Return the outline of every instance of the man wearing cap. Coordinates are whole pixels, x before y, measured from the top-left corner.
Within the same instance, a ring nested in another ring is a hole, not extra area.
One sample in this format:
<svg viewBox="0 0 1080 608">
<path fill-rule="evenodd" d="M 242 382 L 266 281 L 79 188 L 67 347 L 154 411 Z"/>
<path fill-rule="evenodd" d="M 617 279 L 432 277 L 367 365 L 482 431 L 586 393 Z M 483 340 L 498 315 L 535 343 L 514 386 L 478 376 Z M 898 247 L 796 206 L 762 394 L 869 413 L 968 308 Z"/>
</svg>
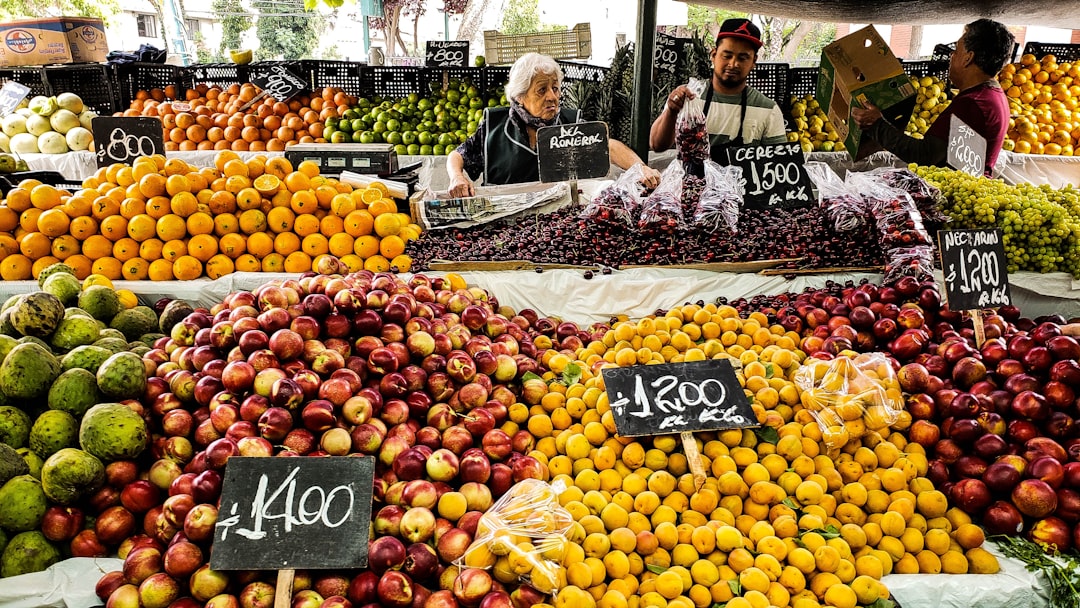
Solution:
<svg viewBox="0 0 1080 608">
<path fill-rule="evenodd" d="M 710 134 L 711 158 L 718 163 L 728 164 L 726 149 L 735 145 L 767 145 L 787 142 L 783 117 L 777 104 L 759 91 L 747 84 L 747 77 L 755 65 L 758 51 L 762 45 L 759 28 L 747 19 L 729 19 L 724 21 L 717 36 L 716 46 L 711 55 L 713 67 L 711 85 L 705 95 L 706 130 Z M 676 117 L 686 101 L 695 95 L 683 84 L 669 93 L 665 108 L 651 126 L 649 143 L 653 151 L 665 151 L 673 146 Z"/>
</svg>

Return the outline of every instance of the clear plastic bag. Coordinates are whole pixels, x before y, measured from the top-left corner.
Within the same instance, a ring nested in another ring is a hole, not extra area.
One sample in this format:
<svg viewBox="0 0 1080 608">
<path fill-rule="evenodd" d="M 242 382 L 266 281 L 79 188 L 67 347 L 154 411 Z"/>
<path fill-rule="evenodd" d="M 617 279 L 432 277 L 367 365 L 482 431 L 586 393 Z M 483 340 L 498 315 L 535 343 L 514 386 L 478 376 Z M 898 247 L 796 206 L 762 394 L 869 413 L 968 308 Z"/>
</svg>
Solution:
<svg viewBox="0 0 1080 608">
<path fill-rule="evenodd" d="M 923 223 L 922 217 L 908 193 L 904 191 L 890 186 L 873 174 L 856 172 L 848 172 L 844 182 L 861 195 L 866 202 L 880 235 L 880 245 L 883 250 L 912 247 L 933 244 L 930 236 Z"/>
<path fill-rule="evenodd" d="M 673 162 L 661 173 L 660 183 L 644 201 L 638 222 L 640 228 L 652 225 L 657 225 L 673 229 L 683 224 L 682 209 L 683 180 L 685 172 L 681 163 Z"/>
<path fill-rule="evenodd" d="M 743 202 L 742 168 L 737 166 L 721 166 L 709 159 L 704 165 L 705 175 L 705 184 L 693 215 L 693 224 L 711 233 L 719 230 L 723 227 L 733 234 L 737 232 L 740 208 Z"/>
<path fill-rule="evenodd" d="M 920 177 L 908 168 L 888 167 L 880 167 L 867 172 L 878 177 L 885 183 L 908 193 L 923 217 L 924 222 L 938 224 L 943 224 L 949 222 L 951 218 L 943 212 L 942 208 L 946 202 L 945 198 L 939 189 Z"/>
<path fill-rule="evenodd" d="M 888 250 L 886 254 L 885 275 L 883 280 L 884 284 L 890 284 L 905 276 L 912 276 L 921 281 L 932 278 L 933 274 L 935 257 L 933 247 L 924 245 L 907 248 L 897 248 Z"/>
<path fill-rule="evenodd" d="M 637 163 L 629 168 L 610 185 L 598 193 L 583 209 L 581 214 L 582 218 L 625 223 L 632 226 L 637 215 L 642 205 L 644 190 L 641 181 L 644 171 L 643 163 Z"/>
<path fill-rule="evenodd" d="M 796 372 L 794 382 L 801 392 L 801 404 L 811 413 L 821 430 L 822 439 L 830 450 L 839 449 L 849 442 L 873 432 L 882 432 L 899 419 L 904 407 L 903 394 L 889 360 L 883 353 L 863 353 L 854 357 L 840 356 L 830 360 L 811 358 Z"/>
<path fill-rule="evenodd" d="M 545 594 L 557 593 L 561 582 L 565 583 L 566 551 L 570 541 L 567 534 L 574 522 L 573 517 L 559 502 L 558 495 L 562 490 L 561 484 L 554 485 L 535 479 L 526 479 L 512 486 L 479 520 L 474 540 L 463 556 L 454 562 L 459 567 L 488 569 L 492 567 L 510 568 L 523 581 Z"/>
<path fill-rule="evenodd" d="M 864 200 L 857 193 L 852 191 L 832 168 L 824 162 L 811 161 L 805 164 L 806 171 L 818 190 L 819 206 L 825 210 L 827 217 L 837 232 L 848 232 L 863 226 L 867 220 L 867 213 Z"/>
<path fill-rule="evenodd" d="M 675 145 L 677 157 L 681 162 L 702 162 L 710 158 L 710 139 L 706 127 L 706 110 L 704 106 L 704 95 L 710 83 L 704 80 L 690 79 L 686 87 L 694 94 L 695 99 L 686 99 L 676 119 L 675 134 Z"/>
</svg>

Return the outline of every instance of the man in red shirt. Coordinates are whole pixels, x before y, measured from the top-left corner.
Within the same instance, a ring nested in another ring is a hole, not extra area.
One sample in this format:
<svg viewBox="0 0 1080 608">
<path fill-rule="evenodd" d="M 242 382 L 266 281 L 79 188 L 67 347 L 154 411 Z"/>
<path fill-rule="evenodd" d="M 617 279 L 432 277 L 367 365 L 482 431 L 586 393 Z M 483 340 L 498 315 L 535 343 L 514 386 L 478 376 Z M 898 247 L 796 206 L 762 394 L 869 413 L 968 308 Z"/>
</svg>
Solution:
<svg viewBox="0 0 1080 608">
<path fill-rule="evenodd" d="M 851 112 L 855 123 L 883 147 L 905 161 L 925 165 L 945 165 L 951 116 L 955 115 L 986 139 L 985 175 L 991 176 L 1009 125 L 1010 113 L 1007 99 L 996 79 L 996 75 L 1010 59 L 1014 46 L 1014 36 L 1000 23 L 987 19 L 980 19 L 967 25 L 950 59 L 949 80 L 960 92 L 929 128 L 923 139 L 912 138 L 881 117 L 880 109 L 868 102 L 865 108 L 854 107 Z"/>
</svg>

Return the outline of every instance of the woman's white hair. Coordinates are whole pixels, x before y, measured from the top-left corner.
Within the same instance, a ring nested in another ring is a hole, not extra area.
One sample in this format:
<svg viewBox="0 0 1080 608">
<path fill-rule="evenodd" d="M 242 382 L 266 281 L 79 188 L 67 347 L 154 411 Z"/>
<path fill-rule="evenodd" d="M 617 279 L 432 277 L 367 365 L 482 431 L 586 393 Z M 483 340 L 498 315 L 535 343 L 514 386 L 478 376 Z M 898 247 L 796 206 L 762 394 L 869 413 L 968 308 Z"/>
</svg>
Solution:
<svg viewBox="0 0 1080 608">
<path fill-rule="evenodd" d="M 522 56 L 512 65 L 505 88 L 507 99 L 517 101 L 527 93 L 535 76 L 540 75 L 554 76 L 560 88 L 563 80 L 563 74 L 560 66 L 552 57 L 534 52 L 530 52 Z"/>
</svg>

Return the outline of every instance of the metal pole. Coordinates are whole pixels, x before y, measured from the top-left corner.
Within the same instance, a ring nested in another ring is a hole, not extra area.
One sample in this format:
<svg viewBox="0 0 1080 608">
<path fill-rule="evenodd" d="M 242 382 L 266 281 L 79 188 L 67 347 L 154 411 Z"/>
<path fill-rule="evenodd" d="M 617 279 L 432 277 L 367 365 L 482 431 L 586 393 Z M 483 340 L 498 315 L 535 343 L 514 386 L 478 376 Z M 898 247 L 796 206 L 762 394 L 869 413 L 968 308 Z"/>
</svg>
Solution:
<svg viewBox="0 0 1080 608">
<path fill-rule="evenodd" d="M 651 119 L 652 73 L 657 11 L 657 0 L 638 0 L 638 13 L 633 86 L 633 108 L 631 128 L 631 141 L 626 143 L 647 163 L 649 148 L 648 141 Z"/>
<path fill-rule="evenodd" d="M 444 41 L 450 41 L 449 32 L 449 16 L 448 12 L 444 9 Z"/>
</svg>

